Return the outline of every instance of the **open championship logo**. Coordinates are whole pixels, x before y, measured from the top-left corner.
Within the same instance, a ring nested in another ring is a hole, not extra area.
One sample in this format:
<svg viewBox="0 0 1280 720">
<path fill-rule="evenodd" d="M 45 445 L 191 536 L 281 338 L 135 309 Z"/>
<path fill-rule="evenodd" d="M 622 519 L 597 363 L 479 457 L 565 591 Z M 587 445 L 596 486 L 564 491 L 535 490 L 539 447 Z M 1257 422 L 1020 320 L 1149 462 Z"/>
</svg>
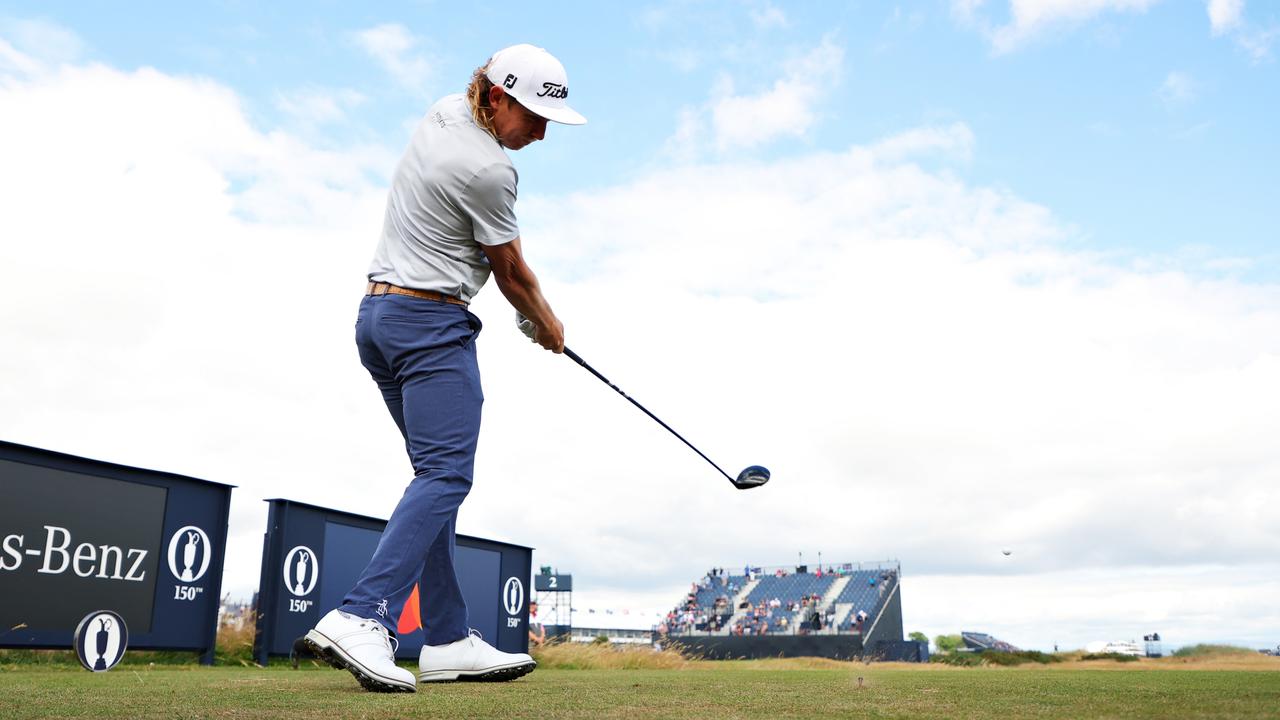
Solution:
<svg viewBox="0 0 1280 720">
<path fill-rule="evenodd" d="M 524 589 L 522 583 L 517 577 L 513 576 L 508 578 L 504 586 L 502 598 L 506 610 L 509 615 L 518 615 L 523 611 Z"/>
<path fill-rule="evenodd" d="M 123 618 L 112 610 L 94 611 L 81 620 L 74 634 L 75 649 L 80 662 L 85 668 L 95 672 L 102 672 L 110 669 L 122 659 L 128 644 L 128 632 Z"/>
<path fill-rule="evenodd" d="M 285 557 L 283 565 L 283 577 L 289 592 L 296 596 L 301 597 L 308 595 L 315 587 L 318 577 L 318 566 L 315 553 L 308 547 L 299 545 L 290 550 Z"/>
<path fill-rule="evenodd" d="M 209 538 L 201 528 L 189 525 L 181 528 L 174 533 L 167 546 L 168 567 L 175 578 L 182 582 L 191 583 L 200 580 L 208 570 L 211 556 Z"/>
</svg>

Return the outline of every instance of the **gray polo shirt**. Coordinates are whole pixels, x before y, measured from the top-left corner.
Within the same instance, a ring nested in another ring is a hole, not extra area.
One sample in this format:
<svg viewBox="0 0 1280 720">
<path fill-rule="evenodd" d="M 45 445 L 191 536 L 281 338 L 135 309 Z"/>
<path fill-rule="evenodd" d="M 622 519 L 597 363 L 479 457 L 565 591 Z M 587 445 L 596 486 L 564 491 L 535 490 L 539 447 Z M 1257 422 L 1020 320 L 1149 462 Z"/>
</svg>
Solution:
<svg viewBox="0 0 1280 720">
<path fill-rule="evenodd" d="M 458 94 L 443 97 L 427 111 L 397 167 L 389 192 L 382 234 L 369 271 L 369 279 L 408 288 L 436 291 L 470 301 L 489 278 L 490 268 L 481 245 L 499 245 L 518 238 L 519 232 L 514 213 L 518 176 L 506 152 L 496 140 L 474 122 L 465 96 Z"/>
</svg>

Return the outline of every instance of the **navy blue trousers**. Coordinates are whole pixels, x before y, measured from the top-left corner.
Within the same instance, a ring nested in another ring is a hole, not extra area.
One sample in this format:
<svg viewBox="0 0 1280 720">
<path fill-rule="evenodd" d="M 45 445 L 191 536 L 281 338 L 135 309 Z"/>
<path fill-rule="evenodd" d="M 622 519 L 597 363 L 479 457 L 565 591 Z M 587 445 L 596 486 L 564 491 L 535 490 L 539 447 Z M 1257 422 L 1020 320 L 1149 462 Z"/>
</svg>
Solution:
<svg viewBox="0 0 1280 720">
<path fill-rule="evenodd" d="M 394 420 L 403 436 L 415 475 L 390 518 L 367 568 L 343 601 L 343 611 L 377 620 L 395 633 L 400 613 L 420 577 L 419 600 L 426 645 L 441 645 L 460 639 L 468 634 L 467 610 L 454 569 L 455 528 L 458 509 L 471 488 L 483 399 L 475 342 L 482 326 L 478 318 L 462 307 L 403 295 L 366 296 L 361 303 L 355 332 L 360 359 L 375 381 Z"/>
</svg>

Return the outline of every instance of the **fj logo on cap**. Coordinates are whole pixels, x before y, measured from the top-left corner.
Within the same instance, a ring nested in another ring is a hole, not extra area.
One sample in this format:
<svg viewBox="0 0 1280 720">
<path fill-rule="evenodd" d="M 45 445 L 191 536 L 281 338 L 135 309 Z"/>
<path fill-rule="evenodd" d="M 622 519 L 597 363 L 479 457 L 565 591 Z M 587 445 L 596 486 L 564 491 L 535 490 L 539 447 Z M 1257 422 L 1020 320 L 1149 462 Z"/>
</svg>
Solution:
<svg viewBox="0 0 1280 720">
<path fill-rule="evenodd" d="M 508 74 L 506 78 L 503 83 L 506 88 L 510 89 L 514 87 L 518 79 L 514 74 Z"/>
<path fill-rule="evenodd" d="M 567 98 L 568 93 L 567 86 L 551 82 L 544 82 L 542 91 L 537 94 L 538 97 L 546 97 L 562 99 Z"/>
</svg>

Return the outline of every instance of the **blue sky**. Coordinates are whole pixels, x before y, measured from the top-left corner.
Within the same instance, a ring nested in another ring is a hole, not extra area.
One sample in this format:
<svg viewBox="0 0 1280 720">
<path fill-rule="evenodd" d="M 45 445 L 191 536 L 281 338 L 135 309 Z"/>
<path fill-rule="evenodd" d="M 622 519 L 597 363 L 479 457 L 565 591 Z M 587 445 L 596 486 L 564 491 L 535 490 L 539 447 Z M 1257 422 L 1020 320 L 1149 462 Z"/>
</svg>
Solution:
<svg viewBox="0 0 1280 720">
<path fill-rule="evenodd" d="M 1075 242 L 1114 253 L 1156 252 L 1183 259 L 1245 256 L 1255 258 L 1254 276 L 1275 278 L 1280 185 L 1280 141 L 1273 130 L 1280 104 L 1280 79 L 1272 47 L 1280 19 L 1276 6 L 1256 2 L 1242 8 L 1240 24 L 1252 29 L 1214 34 L 1204 3 L 1140 3 L 1142 11 L 1100 11 L 1087 19 L 1052 22 L 1007 51 L 996 48 L 979 26 L 1008 26 L 1012 10 L 993 1 L 965 21 L 957 4 L 685 2 L 620 6 L 599 3 L 483 4 L 479 9 L 435 2 L 389 4 L 224 2 L 203 4 L 133 3 L 127 13 L 110 4 L 0 4 L 0 18 L 51 22 L 75 33 L 82 43 L 79 56 L 125 69 L 151 66 L 168 73 L 210 77 L 236 90 L 262 125 L 295 128 L 307 122 L 316 138 L 338 144 L 358 140 L 398 146 L 431 98 L 457 88 L 494 47 L 532 40 L 559 53 L 572 74 L 574 101 L 593 121 L 583 129 L 552 128 L 554 141 L 521 156 L 526 192 L 563 192 L 611 184 L 661 161 L 681 110 L 702 104 L 716 83 L 730 76 L 738 92 L 759 92 L 782 78 L 781 65 L 827 38 L 843 55 L 819 75 L 814 122 L 802 135 L 732 152 L 741 157 L 766 159 L 801 150 L 841 150 L 918 124 L 963 121 L 978 139 L 971 159 L 955 171 L 974 182 L 1011 188 L 1024 198 L 1047 205 L 1077 232 Z M 391 24 L 405 31 L 409 80 L 398 79 L 356 38 L 359 32 Z M 358 94 L 338 118 L 305 120 L 281 110 L 282 99 L 304 93 L 341 95 Z M 1264 38 L 1254 51 L 1236 37 L 1245 32 Z"/>
<path fill-rule="evenodd" d="M 477 296 L 487 404 L 475 487 L 463 508 L 459 531 L 537 546 L 535 562 L 575 573 L 582 606 L 664 610 L 706 567 L 788 563 L 799 552 L 838 560 L 902 560 L 908 628 L 935 634 L 978 625 L 1020 646 L 1069 646 L 1160 631 L 1172 643 L 1225 640 L 1274 647 L 1280 620 L 1280 446 L 1280 241 L 1278 116 L 1280 7 L 1241 0 L 958 0 L 914 4 L 731 2 L 491 4 L 209 3 L 0 3 L 0 336 L 13 351 L 0 354 L 0 438 L 235 484 L 226 589 L 246 598 L 256 586 L 266 497 L 284 497 L 386 517 L 405 481 L 401 444 L 351 347 L 350 330 L 395 162 L 423 111 L 502 45 L 531 41 L 555 52 L 569 69 L 571 104 L 591 120 L 514 154 L 524 248 L 577 352 L 728 468 L 766 464 L 776 479 L 762 490 L 735 494 L 686 448 L 563 358 L 536 351 L 510 325 L 511 310 L 494 289 Z M 670 552 L 695 529 L 698 552 Z M 69 291 L 47 294 L 51 276 Z"/>
</svg>

